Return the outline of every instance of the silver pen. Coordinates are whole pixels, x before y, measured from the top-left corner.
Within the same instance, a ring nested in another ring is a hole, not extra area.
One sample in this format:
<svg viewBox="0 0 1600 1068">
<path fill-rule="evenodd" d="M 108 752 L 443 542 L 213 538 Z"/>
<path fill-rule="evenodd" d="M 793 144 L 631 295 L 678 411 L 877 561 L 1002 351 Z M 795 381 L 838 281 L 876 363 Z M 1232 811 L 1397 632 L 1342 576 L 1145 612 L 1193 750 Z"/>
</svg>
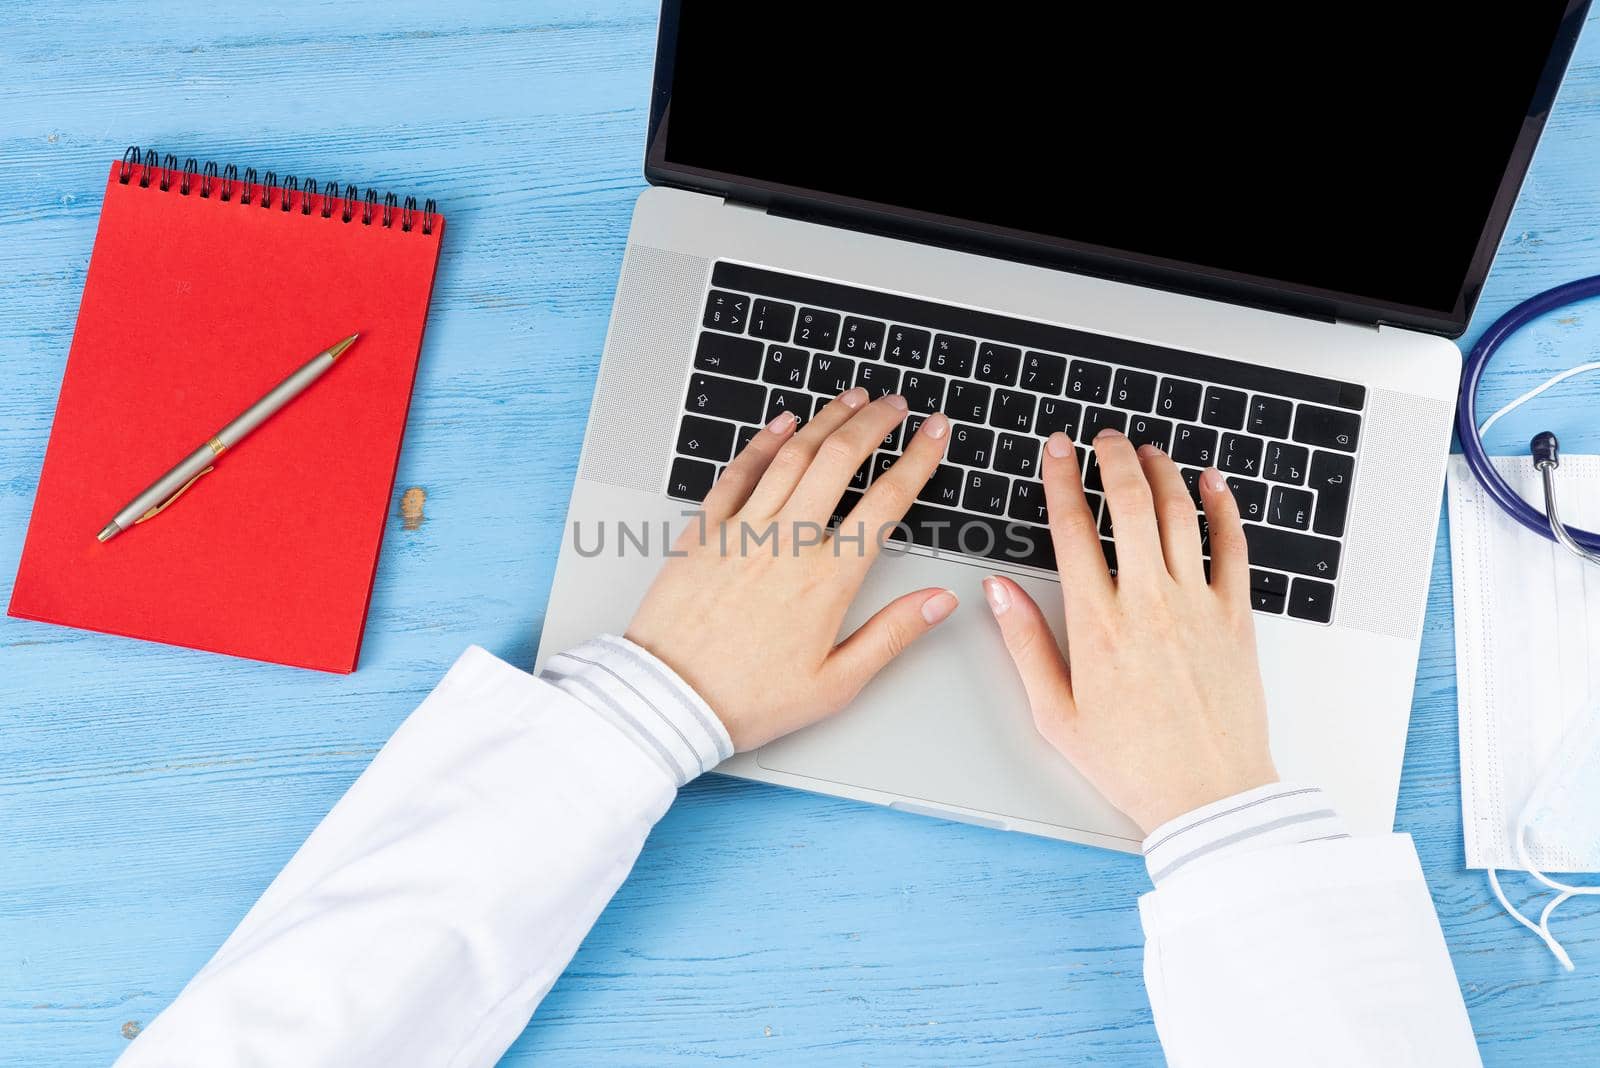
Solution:
<svg viewBox="0 0 1600 1068">
<path fill-rule="evenodd" d="M 200 477 L 213 469 L 212 462 L 226 450 L 238 443 L 330 369 L 339 357 L 359 336 L 353 334 L 313 357 L 122 508 L 98 534 L 98 540 L 104 543 L 122 532 L 157 515 L 176 500 Z"/>
</svg>

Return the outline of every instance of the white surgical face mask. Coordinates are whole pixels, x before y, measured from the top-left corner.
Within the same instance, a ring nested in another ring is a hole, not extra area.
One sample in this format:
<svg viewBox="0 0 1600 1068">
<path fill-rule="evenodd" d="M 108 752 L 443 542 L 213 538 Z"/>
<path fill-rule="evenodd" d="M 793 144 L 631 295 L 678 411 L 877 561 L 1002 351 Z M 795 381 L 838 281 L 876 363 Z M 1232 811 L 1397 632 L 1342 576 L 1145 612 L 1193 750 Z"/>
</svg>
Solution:
<svg viewBox="0 0 1600 1068">
<path fill-rule="evenodd" d="M 1522 528 L 1490 499 L 1458 455 L 1449 465 L 1449 509 L 1455 606 L 1463 819 L 1467 867 L 1487 869 L 1495 895 L 1512 916 L 1539 935 L 1568 970 L 1573 964 L 1550 930 L 1551 913 L 1571 896 L 1600 891 L 1551 878 L 1546 872 L 1600 872 L 1600 567 L 1583 562 L 1553 542 Z M 1600 529 L 1600 456 L 1563 456 L 1557 477 L 1564 521 L 1579 528 Z M 1494 869 L 1523 869 L 1555 893 L 1536 924 L 1508 903 Z M 1511 486 L 1542 510 L 1541 478 L 1527 455 L 1492 459 Z"/>
</svg>

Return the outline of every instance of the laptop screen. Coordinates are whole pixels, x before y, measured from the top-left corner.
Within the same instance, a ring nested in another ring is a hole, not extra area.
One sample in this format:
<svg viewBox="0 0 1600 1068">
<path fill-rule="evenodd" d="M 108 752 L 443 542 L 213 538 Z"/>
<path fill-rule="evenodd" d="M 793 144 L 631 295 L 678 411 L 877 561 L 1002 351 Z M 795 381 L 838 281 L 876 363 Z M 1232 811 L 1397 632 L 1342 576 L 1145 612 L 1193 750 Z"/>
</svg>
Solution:
<svg viewBox="0 0 1600 1068">
<path fill-rule="evenodd" d="M 683 0 L 666 5 L 649 159 L 650 178 L 721 192 L 749 189 L 792 204 L 849 209 L 984 238 L 1019 237 L 1078 255 L 1104 273 L 1261 284 L 1262 290 L 1354 301 L 1395 322 L 1410 311 L 1436 328 L 1465 325 L 1586 3 L 1522 0 L 1515 4 L 1276 4 L 1248 14 L 1238 5 L 1195 4 L 1158 12 L 1146 4 L 945 6 Z"/>
</svg>

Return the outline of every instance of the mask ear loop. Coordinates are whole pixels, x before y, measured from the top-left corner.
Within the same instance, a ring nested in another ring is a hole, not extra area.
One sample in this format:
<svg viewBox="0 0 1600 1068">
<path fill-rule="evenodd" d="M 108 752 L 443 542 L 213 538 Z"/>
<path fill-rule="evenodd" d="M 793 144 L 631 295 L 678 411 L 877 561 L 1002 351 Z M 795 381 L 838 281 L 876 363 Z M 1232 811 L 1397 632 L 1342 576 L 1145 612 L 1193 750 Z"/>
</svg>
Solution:
<svg viewBox="0 0 1600 1068">
<path fill-rule="evenodd" d="M 1568 756 L 1559 760 L 1544 773 L 1518 815 L 1513 838 L 1518 858 L 1523 868 L 1541 884 L 1558 892 L 1557 896 L 1545 905 L 1536 924 L 1511 905 L 1501 886 L 1494 868 L 1487 869 L 1487 875 L 1494 895 L 1509 915 L 1541 938 L 1566 971 L 1574 971 L 1575 967 L 1568 953 L 1550 931 L 1549 922 L 1558 907 L 1575 896 L 1600 894 L 1600 886 L 1578 886 L 1550 878 L 1533 864 L 1527 848 L 1527 832 L 1535 814 L 1543 807 L 1553 779 L 1567 772 L 1573 750 L 1595 744 L 1594 733 L 1600 720 L 1592 721 L 1584 728 L 1583 740 L 1576 745 L 1562 744 Z"/>
<path fill-rule="evenodd" d="M 1478 426 L 1477 432 L 1480 440 L 1496 422 L 1519 407 L 1568 379 L 1595 370 L 1600 370 L 1600 360 L 1576 366 L 1560 372 L 1534 388 L 1513 400 L 1492 414 Z"/>
</svg>

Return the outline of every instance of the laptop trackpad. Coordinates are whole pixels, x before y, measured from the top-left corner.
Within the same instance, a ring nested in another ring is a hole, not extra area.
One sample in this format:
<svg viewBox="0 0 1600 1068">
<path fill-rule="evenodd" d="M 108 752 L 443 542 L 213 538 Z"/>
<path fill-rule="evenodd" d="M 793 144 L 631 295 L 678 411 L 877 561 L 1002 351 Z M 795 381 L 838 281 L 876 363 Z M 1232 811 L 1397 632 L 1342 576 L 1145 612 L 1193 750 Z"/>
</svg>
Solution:
<svg viewBox="0 0 1600 1068">
<path fill-rule="evenodd" d="M 948 586 L 962 602 L 953 616 L 891 665 L 839 716 L 764 747 L 756 756 L 764 769 L 897 795 L 912 801 L 963 808 L 1009 820 L 1027 820 L 1127 839 L 1136 846 L 1141 836 L 1136 826 L 1111 807 L 1036 733 L 1023 690 L 985 602 L 981 581 L 991 571 L 958 560 L 885 555 L 873 569 L 847 621 L 847 632 L 897 595 L 926 586 Z M 1059 588 L 1055 582 L 1020 577 L 1019 581 L 1041 605 L 1057 634 L 1063 633 Z"/>
</svg>

